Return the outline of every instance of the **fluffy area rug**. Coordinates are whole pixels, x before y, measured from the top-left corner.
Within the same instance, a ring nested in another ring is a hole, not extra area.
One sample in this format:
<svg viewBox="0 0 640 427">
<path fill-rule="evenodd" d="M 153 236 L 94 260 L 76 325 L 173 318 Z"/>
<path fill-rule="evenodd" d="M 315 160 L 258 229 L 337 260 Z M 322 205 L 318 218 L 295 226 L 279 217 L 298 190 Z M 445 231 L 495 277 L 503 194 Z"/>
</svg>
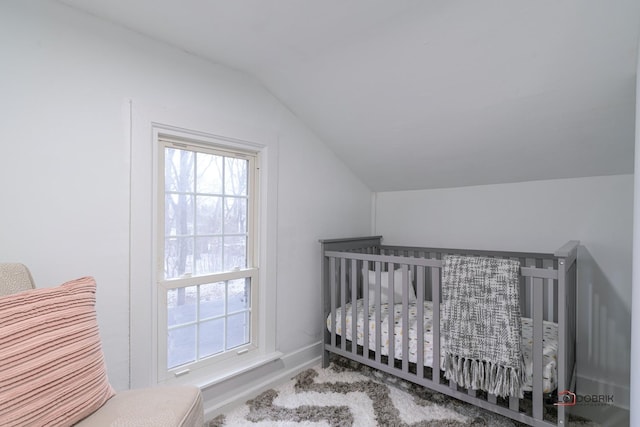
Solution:
<svg viewBox="0 0 640 427">
<path fill-rule="evenodd" d="M 443 427 L 474 426 L 521 427 L 520 423 L 447 396 L 392 377 L 361 365 L 342 361 L 334 361 L 328 369 L 317 367 L 303 371 L 288 382 L 276 388 L 267 390 L 243 405 L 208 422 L 208 427 L 237 426 L 280 426 L 284 427 L 313 426 L 436 426 Z M 596 426 L 587 420 L 574 418 L 567 424 L 575 426 Z"/>
</svg>

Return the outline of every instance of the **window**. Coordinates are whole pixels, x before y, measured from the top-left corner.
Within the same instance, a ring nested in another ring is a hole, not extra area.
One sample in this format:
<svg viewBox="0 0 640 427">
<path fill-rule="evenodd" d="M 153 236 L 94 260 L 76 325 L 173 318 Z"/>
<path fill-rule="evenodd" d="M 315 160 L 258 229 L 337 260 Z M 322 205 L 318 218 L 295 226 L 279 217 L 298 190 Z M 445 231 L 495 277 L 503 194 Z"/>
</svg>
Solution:
<svg viewBox="0 0 640 427">
<path fill-rule="evenodd" d="M 258 260 L 256 254 L 257 154 L 253 152 L 168 139 L 159 137 L 159 172 L 157 273 L 159 306 L 158 311 L 158 369 L 160 378 L 180 375 L 215 361 L 246 353 L 257 348 L 257 330 Z"/>
</svg>

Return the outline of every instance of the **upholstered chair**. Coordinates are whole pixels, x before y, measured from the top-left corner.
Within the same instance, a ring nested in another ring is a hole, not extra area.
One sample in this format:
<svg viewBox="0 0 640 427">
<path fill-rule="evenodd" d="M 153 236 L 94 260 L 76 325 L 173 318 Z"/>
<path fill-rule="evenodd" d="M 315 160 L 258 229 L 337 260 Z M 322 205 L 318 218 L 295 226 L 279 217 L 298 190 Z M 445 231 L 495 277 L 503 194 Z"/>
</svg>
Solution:
<svg viewBox="0 0 640 427">
<path fill-rule="evenodd" d="M 117 426 L 136 427 L 150 426 L 157 427 L 201 427 L 203 423 L 203 405 L 200 390 L 192 386 L 163 386 L 116 392 L 109 385 L 104 372 L 107 392 L 105 403 L 99 402 L 99 408 L 84 418 L 77 422 L 76 426 L 87 427 Z M 13 263 L 0 263 L 0 310 L 3 308 L 2 302 L 15 297 L 19 293 L 35 289 L 33 278 L 25 265 Z M 6 354 L 15 353 L 15 341 L 4 342 L 0 341 L 0 360 Z M 0 425 L 13 425 L 6 421 L 13 415 L 4 415 L 7 419 L 3 420 L 3 414 L 11 414 L 12 407 L 2 407 L 8 403 L 0 402 Z M 12 383 L 11 372 L 3 378 L 0 373 L 0 382 L 5 381 Z M 20 312 L 20 306 L 13 304 L 13 313 Z M 26 404 L 37 407 L 37 402 L 27 402 Z M 3 324 L 0 323 L 0 340 L 2 336 Z M 5 335 L 15 334 L 15 331 L 5 331 Z M 103 351 L 98 343 L 99 353 Z M 63 418 L 67 419 L 68 414 L 63 414 Z M 0 312 L 0 320 L 4 313 Z M 102 362 L 102 354 L 99 355 Z M 14 421 L 15 426 L 19 422 Z M 24 401 L 19 403 L 25 405 Z"/>
</svg>

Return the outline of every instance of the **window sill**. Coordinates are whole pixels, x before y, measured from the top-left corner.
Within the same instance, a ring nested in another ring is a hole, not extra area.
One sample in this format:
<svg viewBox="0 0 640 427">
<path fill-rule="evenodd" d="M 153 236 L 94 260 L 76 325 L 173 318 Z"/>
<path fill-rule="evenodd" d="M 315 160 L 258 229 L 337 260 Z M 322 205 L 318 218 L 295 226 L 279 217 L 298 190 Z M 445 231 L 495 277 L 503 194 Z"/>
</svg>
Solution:
<svg viewBox="0 0 640 427">
<path fill-rule="evenodd" d="M 273 352 L 268 354 L 251 356 L 247 354 L 248 358 L 237 358 L 195 370 L 184 376 L 171 379 L 163 383 L 167 384 L 185 384 L 194 385 L 198 387 L 202 390 L 230 379 L 236 376 L 247 372 L 279 359 L 284 355 L 280 352 Z"/>
</svg>

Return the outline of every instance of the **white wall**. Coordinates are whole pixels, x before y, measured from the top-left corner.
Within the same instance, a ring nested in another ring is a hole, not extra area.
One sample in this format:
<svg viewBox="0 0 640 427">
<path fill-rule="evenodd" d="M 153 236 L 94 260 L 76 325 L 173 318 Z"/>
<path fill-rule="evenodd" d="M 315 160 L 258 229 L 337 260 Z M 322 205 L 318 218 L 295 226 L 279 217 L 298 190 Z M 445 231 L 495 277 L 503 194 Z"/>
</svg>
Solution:
<svg viewBox="0 0 640 427">
<path fill-rule="evenodd" d="M 3 55 L 0 82 L 0 128 L 3 132 L 0 198 L 0 259 L 26 262 L 39 286 L 52 286 L 83 275 L 94 275 L 98 283 L 98 314 L 110 380 L 118 390 L 129 387 L 130 376 L 129 341 L 129 316 L 147 316 L 129 305 L 131 257 L 138 258 L 142 255 L 130 253 L 130 208 L 137 209 L 137 203 L 130 203 L 130 144 L 150 144 L 151 135 L 130 139 L 129 99 L 136 105 L 150 105 L 170 120 L 174 111 L 177 124 L 185 117 L 196 117 L 195 123 L 207 123 L 208 129 L 194 129 L 234 137 L 225 132 L 243 128 L 253 135 L 267 135 L 265 143 L 278 143 L 277 250 L 277 347 L 287 355 L 320 341 L 319 238 L 368 233 L 370 226 L 370 192 L 317 137 L 269 93 L 247 75 L 210 63 L 53 2 L 8 0 L 0 3 L 0 50 Z M 134 175 L 151 173 L 151 158 L 144 171 L 131 171 Z M 152 286 L 148 282 L 132 286 Z"/>
<path fill-rule="evenodd" d="M 543 181 L 434 190 L 378 193 L 376 197 L 375 233 L 383 235 L 386 244 L 542 252 L 553 252 L 569 240 L 580 240 L 579 261 L 578 340 L 577 344 L 579 383 L 578 393 L 613 393 L 616 405 L 629 407 L 629 377 L 631 266 L 633 194 L 633 175 L 612 176 Z"/>
<path fill-rule="evenodd" d="M 316 245 L 301 245 L 300 242 L 315 242 L 323 238 L 367 235 L 370 229 L 370 209 L 363 209 L 364 205 L 370 206 L 370 193 L 352 184 L 349 174 L 342 167 L 334 168 L 314 147 L 320 142 L 298 121 L 281 132 L 280 161 L 291 166 L 280 168 L 279 198 L 281 207 L 279 211 L 278 262 L 278 339 L 281 351 L 291 351 L 299 345 L 300 337 L 310 344 L 321 340 L 322 336 L 317 324 L 322 323 L 320 276 L 320 251 Z M 292 263 L 301 263 L 297 267 Z"/>
</svg>

